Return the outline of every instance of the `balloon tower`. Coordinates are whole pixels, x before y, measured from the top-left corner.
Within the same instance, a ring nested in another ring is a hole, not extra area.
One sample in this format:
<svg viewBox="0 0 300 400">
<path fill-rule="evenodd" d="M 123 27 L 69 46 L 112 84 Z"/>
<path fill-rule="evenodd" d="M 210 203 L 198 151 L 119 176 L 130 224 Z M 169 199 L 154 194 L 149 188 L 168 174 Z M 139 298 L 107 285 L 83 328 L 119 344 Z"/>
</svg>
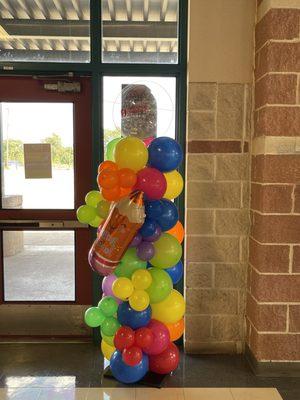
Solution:
<svg viewBox="0 0 300 400">
<path fill-rule="evenodd" d="M 168 137 L 142 140 L 134 136 L 130 136 L 112 140 L 107 147 L 106 160 L 99 165 L 97 180 L 99 191 L 90 191 L 85 198 L 86 203 L 77 210 L 78 220 L 97 228 L 97 237 L 89 252 L 88 258 L 91 269 L 104 277 L 102 284 L 103 296 L 97 307 L 90 307 L 85 314 L 85 323 L 92 328 L 99 327 L 102 339 L 101 349 L 105 358 L 110 361 L 110 368 L 114 377 L 121 382 L 130 384 L 141 380 L 149 371 L 159 374 L 168 374 L 177 368 L 179 361 L 179 351 L 174 342 L 182 336 L 184 329 L 184 320 L 185 304 L 183 295 L 172 287 L 181 280 L 183 274 L 182 253 L 182 243 L 184 236 L 184 229 L 180 222 L 177 208 L 173 201 L 183 190 L 183 178 L 177 170 L 183 158 L 182 149 L 176 141 Z"/>
</svg>

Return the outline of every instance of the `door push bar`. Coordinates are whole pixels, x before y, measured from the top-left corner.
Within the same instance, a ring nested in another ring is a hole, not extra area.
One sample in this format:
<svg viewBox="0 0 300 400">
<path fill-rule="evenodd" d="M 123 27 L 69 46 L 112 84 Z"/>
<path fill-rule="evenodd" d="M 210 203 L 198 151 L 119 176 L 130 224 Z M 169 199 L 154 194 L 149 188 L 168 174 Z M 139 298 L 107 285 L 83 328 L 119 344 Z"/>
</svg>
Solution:
<svg viewBox="0 0 300 400">
<path fill-rule="evenodd" d="M 81 224 L 80 222 L 76 221 L 69 220 L 59 221 L 34 220 L 33 220 L 0 220 L 0 229 L 24 228 L 51 228 L 55 229 L 59 228 L 68 229 L 88 228 L 88 224 Z"/>
</svg>

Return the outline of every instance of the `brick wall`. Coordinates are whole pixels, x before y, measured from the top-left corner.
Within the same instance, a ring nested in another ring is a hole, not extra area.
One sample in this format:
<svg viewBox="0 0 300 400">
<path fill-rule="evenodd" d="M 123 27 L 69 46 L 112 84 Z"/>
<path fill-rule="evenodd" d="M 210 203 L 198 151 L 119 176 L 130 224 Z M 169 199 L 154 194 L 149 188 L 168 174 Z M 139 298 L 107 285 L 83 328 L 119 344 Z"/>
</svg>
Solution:
<svg viewBox="0 0 300 400">
<path fill-rule="evenodd" d="M 270 8 L 273 3 L 263 0 L 258 4 L 258 21 L 256 27 L 254 136 L 252 144 L 251 199 L 251 229 L 249 247 L 249 268 L 247 302 L 247 343 L 258 361 L 291 361 L 300 360 L 300 185 L 300 100 L 299 93 L 300 71 L 300 9 L 296 9 L 298 2 L 287 0 L 277 1 L 275 6 L 283 8 Z"/>
<path fill-rule="evenodd" d="M 189 352 L 239 352 L 243 351 L 244 335 L 244 324 L 249 220 L 249 147 L 251 112 L 251 86 L 247 84 L 225 83 L 205 83 L 189 82 L 188 123 L 186 214 L 186 297 L 187 305 L 186 320 L 185 349 Z"/>
</svg>

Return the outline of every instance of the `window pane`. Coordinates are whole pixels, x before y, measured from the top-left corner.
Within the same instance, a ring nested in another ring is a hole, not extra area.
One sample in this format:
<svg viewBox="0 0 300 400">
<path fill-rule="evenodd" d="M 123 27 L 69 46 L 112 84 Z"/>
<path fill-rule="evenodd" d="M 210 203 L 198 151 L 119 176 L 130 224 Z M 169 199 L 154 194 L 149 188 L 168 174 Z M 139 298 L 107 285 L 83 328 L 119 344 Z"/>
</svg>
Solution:
<svg viewBox="0 0 300 400">
<path fill-rule="evenodd" d="M 175 138 L 175 107 L 176 79 L 172 77 L 128 77 L 124 76 L 120 77 L 106 77 L 104 79 L 104 142 L 105 147 L 109 141 L 122 135 L 135 135 L 142 139 L 161 136 L 167 136 Z"/>
<path fill-rule="evenodd" d="M 73 151 L 73 103 L 0 103 L 0 132 L 2 176 L 2 207 L 6 209 L 16 208 L 33 209 L 74 209 L 74 174 Z"/>
<path fill-rule="evenodd" d="M 179 0 L 102 0 L 102 35 L 103 39 L 102 48 L 102 60 L 106 63 L 147 63 L 166 64 L 177 63 L 178 43 L 178 6 Z"/>
<path fill-rule="evenodd" d="M 3 250 L 4 272 L 4 295 L 5 301 L 75 301 L 75 269 L 74 246 L 74 231 L 3 231 Z"/>
<path fill-rule="evenodd" d="M 54 62 L 89 62 L 90 58 L 90 42 L 89 38 L 90 22 L 89 0 L 57 0 L 53 1 L 45 0 L 26 0 L 26 2 L 17 0 L 2 0 L 0 4 L 0 61 Z"/>
</svg>

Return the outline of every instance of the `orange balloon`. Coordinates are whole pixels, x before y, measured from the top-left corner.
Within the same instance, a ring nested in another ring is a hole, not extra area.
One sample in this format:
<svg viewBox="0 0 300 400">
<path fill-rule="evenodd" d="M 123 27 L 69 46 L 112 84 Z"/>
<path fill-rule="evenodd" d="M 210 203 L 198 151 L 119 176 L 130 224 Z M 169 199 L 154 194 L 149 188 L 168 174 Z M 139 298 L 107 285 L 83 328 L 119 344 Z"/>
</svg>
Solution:
<svg viewBox="0 0 300 400">
<path fill-rule="evenodd" d="M 98 167 L 98 173 L 99 173 L 104 170 L 116 171 L 118 168 L 116 164 L 112 161 L 107 160 L 107 161 L 102 162 Z"/>
<path fill-rule="evenodd" d="M 172 342 L 177 340 L 178 339 L 183 335 L 184 329 L 184 318 L 183 318 L 178 321 L 172 324 L 165 324 L 167 327 L 169 331 L 170 335 L 170 339 Z"/>
<path fill-rule="evenodd" d="M 179 243 L 183 243 L 182 242 L 184 238 L 184 234 L 185 232 L 183 227 L 180 221 L 177 221 L 177 222 L 173 228 L 166 232 L 168 233 L 175 237 L 176 237 L 179 242 Z"/>
<path fill-rule="evenodd" d="M 132 191 L 131 188 L 125 188 L 121 187 L 120 189 L 120 193 L 119 198 L 120 199 L 129 195 L 131 192 Z"/>
<path fill-rule="evenodd" d="M 99 186 L 105 189 L 111 189 L 117 186 L 118 186 L 119 182 L 118 175 L 116 171 L 106 169 L 101 171 L 97 178 L 97 182 Z"/>
<path fill-rule="evenodd" d="M 107 189 L 103 188 L 101 192 L 103 197 L 107 200 L 110 201 L 116 201 L 119 199 L 120 195 L 120 187 L 118 186 L 116 186 L 110 189 Z"/>
<path fill-rule="evenodd" d="M 118 173 L 120 185 L 123 188 L 130 188 L 135 185 L 136 181 L 137 181 L 137 177 L 133 170 L 132 170 L 128 168 L 123 168 L 118 171 Z"/>
</svg>

